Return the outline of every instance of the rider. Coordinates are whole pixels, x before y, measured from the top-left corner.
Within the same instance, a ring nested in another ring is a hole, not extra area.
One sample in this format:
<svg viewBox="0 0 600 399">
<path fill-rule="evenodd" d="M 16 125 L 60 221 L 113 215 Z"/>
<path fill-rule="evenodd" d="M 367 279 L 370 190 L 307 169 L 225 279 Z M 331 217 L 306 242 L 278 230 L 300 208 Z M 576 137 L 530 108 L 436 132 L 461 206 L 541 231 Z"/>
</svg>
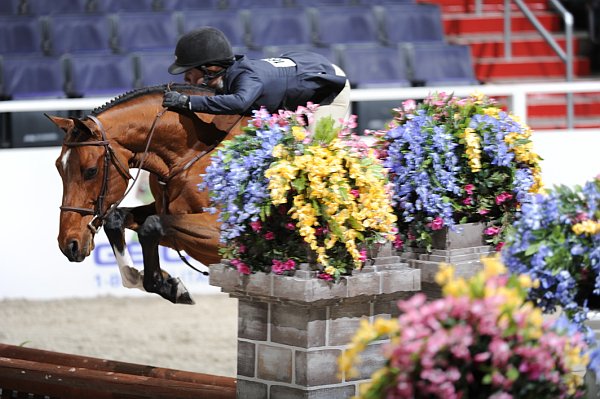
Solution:
<svg viewBox="0 0 600 399">
<path fill-rule="evenodd" d="M 264 107 L 272 114 L 280 109 L 296 110 L 298 106 L 305 106 L 309 102 L 320 105 L 314 116 L 314 121 L 329 114 L 336 122 L 348 116 L 350 108 L 350 86 L 343 71 L 320 54 L 309 52 L 288 52 L 277 58 L 254 60 L 241 55 L 234 55 L 229 41 L 221 31 L 212 27 L 204 27 L 188 33 L 181 37 L 176 46 L 175 53 L 175 61 L 167 70 L 174 75 L 185 73 L 184 79 L 187 83 L 207 86 L 215 90 L 216 96 L 190 96 L 174 91 L 165 92 L 163 106 L 173 108 L 183 108 L 198 112 L 217 114 L 231 114 L 252 115 L 252 111 Z"/>
</svg>

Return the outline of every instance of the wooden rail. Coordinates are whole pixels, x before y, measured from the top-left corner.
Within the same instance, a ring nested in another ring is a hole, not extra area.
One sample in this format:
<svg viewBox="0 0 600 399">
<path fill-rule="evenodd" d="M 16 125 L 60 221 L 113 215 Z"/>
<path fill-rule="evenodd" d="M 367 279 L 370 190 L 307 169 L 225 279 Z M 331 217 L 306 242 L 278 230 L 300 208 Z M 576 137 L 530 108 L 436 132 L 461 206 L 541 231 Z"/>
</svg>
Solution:
<svg viewBox="0 0 600 399">
<path fill-rule="evenodd" d="M 172 399 L 212 398 L 217 399 L 236 399 L 236 379 L 230 378 L 121 362 L 0 344 L 0 398 L 19 398 L 84 399 L 106 399 L 110 398 L 145 399 L 149 398 Z"/>
</svg>

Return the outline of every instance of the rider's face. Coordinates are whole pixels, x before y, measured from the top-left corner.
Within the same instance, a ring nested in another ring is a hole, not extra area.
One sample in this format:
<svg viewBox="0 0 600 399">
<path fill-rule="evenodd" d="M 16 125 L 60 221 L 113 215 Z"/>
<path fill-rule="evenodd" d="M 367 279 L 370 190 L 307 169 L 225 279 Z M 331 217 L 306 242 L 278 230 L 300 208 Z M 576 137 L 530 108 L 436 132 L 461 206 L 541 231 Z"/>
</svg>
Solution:
<svg viewBox="0 0 600 399">
<path fill-rule="evenodd" d="M 199 69 L 195 68 L 193 68 L 185 72 L 184 79 L 186 83 L 195 85 L 199 85 L 203 83 L 204 79 L 204 72 Z"/>
<path fill-rule="evenodd" d="M 205 73 L 201 69 L 197 68 L 193 68 L 185 72 L 184 79 L 186 83 L 195 85 L 199 85 L 204 83 L 209 86 L 217 89 L 221 80 L 220 78 L 213 79 L 205 82 Z M 210 66 L 205 68 L 212 73 L 218 72 L 223 68 L 216 66 Z"/>
</svg>

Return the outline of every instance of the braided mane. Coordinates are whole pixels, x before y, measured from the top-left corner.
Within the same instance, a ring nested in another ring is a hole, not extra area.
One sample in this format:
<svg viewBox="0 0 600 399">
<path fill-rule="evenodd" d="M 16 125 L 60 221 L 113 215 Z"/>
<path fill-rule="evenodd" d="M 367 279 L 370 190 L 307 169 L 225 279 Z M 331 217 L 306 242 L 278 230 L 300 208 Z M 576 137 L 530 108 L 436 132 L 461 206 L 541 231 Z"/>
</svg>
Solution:
<svg viewBox="0 0 600 399">
<path fill-rule="evenodd" d="M 119 95 L 103 105 L 94 109 L 90 115 L 97 116 L 101 113 L 110 109 L 115 106 L 144 95 L 148 95 L 158 93 L 163 93 L 167 90 L 193 92 L 200 94 L 206 94 L 204 95 L 215 93 L 209 89 L 187 84 L 164 84 L 164 85 L 145 87 L 127 92 Z"/>
</svg>

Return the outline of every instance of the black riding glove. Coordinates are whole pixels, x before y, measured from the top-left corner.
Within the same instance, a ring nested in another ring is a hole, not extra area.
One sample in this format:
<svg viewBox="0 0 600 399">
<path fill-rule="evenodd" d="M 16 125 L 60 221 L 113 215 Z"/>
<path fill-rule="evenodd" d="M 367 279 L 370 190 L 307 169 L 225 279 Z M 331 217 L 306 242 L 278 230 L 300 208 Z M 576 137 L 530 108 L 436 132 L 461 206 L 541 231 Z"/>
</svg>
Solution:
<svg viewBox="0 0 600 399">
<path fill-rule="evenodd" d="M 164 94 L 162 106 L 168 108 L 182 108 L 189 109 L 189 96 L 180 93 L 176 91 L 169 91 Z"/>
</svg>

